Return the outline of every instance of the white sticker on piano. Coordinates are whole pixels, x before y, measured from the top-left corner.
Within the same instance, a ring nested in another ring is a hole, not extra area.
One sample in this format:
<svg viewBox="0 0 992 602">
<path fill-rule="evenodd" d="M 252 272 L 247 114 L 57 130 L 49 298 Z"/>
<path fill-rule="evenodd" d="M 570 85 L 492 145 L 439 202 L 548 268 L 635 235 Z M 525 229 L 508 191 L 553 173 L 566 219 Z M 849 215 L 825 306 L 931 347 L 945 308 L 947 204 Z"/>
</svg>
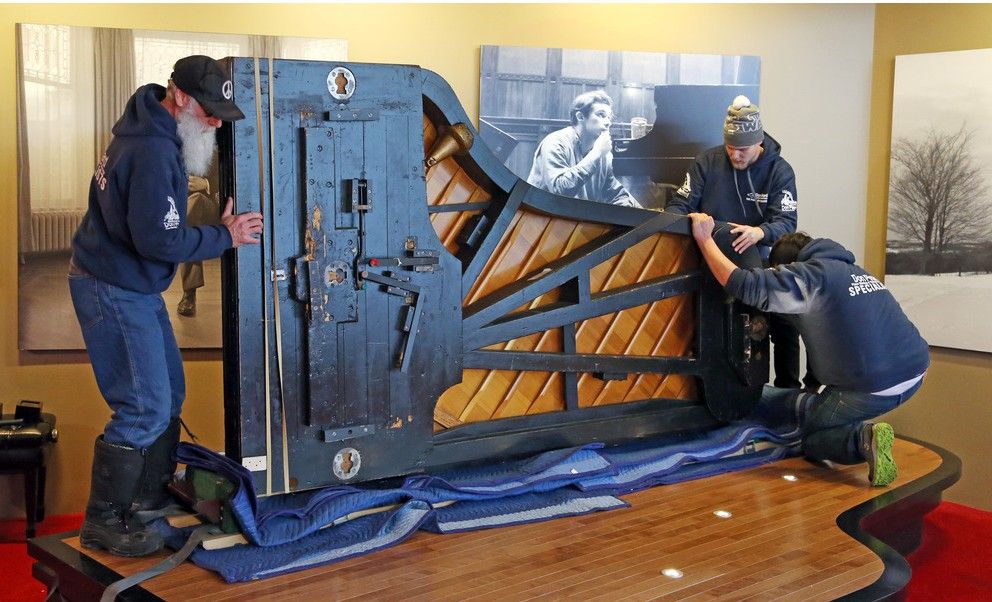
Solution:
<svg viewBox="0 0 992 602">
<path fill-rule="evenodd" d="M 251 472 L 263 471 L 267 470 L 267 460 L 266 456 L 255 456 L 253 457 L 246 457 L 242 459 L 242 465 Z"/>
</svg>

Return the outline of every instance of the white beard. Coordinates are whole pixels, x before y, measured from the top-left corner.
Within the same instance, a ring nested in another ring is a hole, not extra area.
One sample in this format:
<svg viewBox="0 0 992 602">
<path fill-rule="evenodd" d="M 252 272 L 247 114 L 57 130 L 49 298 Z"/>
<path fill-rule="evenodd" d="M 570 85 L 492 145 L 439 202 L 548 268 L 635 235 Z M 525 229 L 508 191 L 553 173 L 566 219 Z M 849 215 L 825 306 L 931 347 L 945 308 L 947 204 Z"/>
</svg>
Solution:
<svg viewBox="0 0 992 602">
<path fill-rule="evenodd" d="M 211 163 L 216 141 L 216 128 L 202 124 L 196 115 L 193 105 L 189 103 L 177 113 L 177 133 L 182 142 L 182 153 L 186 169 L 189 175 L 206 176 Z"/>
</svg>

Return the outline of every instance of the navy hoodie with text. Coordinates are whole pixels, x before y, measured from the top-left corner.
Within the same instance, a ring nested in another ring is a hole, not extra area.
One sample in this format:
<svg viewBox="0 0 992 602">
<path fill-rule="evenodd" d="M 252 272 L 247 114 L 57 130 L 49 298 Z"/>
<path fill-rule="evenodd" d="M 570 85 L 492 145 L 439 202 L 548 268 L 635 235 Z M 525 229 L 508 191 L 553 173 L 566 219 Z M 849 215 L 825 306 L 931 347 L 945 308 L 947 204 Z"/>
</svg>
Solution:
<svg viewBox="0 0 992 602">
<path fill-rule="evenodd" d="M 744 303 L 765 311 L 786 314 L 797 327 L 805 343 L 812 370 L 824 384 L 864 393 L 881 391 L 923 374 L 929 366 L 929 346 L 884 284 L 855 264 L 853 254 L 831 239 L 815 239 L 801 249 L 796 262 L 771 268 L 734 269 L 726 285 L 726 290 Z"/>
<path fill-rule="evenodd" d="M 168 287 L 174 277 L 178 263 L 208 259 L 219 256 L 233 244 L 229 232 L 224 225 L 186 227 L 188 185 L 175 118 L 161 105 L 166 90 L 156 83 L 140 87 L 129 100 L 123 114 L 112 130 L 114 137 L 98 165 L 90 185 L 88 209 L 73 239 L 73 254 L 75 263 L 98 279 L 123 288 L 144 293 L 160 293 Z"/>
<path fill-rule="evenodd" d="M 704 212 L 717 220 L 759 227 L 764 231 L 764 239 L 758 244 L 767 249 L 783 235 L 795 231 L 797 223 L 797 195 L 794 170 L 781 155 L 781 145 L 766 132 L 762 143 L 763 151 L 755 162 L 743 170 L 738 170 L 733 167 L 723 146 L 714 147 L 702 153 L 691 166 L 681 187 L 675 191 L 666 206 L 665 211 L 685 215 L 692 212 Z"/>
</svg>

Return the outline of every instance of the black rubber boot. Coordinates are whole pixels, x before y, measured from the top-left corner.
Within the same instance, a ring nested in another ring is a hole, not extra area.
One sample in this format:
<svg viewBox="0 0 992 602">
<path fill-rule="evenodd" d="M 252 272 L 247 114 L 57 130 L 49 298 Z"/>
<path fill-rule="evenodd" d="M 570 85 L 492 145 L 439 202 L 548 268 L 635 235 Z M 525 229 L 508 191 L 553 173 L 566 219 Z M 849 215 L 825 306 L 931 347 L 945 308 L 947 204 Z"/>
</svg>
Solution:
<svg viewBox="0 0 992 602">
<path fill-rule="evenodd" d="M 159 533 L 143 525 L 133 514 L 133 504 L 145 463 L 145 456 L 141 450 L 105 443 L 101 435 L 95 443 L 90 494 L 80 535 L 80 542 L 83 547 L 106 550 L 113 554 L 121 556 L 145 556 L 160 550 L 164 544 L 162 537 Z"/>
<path fill-rule="evenodd" d="M 146 451 L 145 465 L 136 498 L 137 508 L 142 511 L 155 510 L 163 508 L 172 502 L 172 497 L 167 488 L 176 470 L 176 463 L 173 456 L 180 437 L 180 418 L 173 418 L 166 429 L 152 444 Z"/>
</svg>

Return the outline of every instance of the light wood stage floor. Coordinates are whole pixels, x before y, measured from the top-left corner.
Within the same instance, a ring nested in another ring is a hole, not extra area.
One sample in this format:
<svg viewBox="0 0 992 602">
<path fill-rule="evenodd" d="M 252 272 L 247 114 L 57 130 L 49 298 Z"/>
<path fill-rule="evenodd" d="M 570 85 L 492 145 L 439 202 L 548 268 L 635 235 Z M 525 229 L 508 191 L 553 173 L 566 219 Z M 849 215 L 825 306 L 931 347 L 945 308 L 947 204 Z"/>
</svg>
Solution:
<svg viewBox="0 0 992 602">
<path fill-rule="evenodd" d="M 795 458 L 747 470 L 674 485 L 661 486 L 625 496 L 631 508 L 520 526 L 448 535 L 421 533 L 393 548 L 334 564 L 251 583 L 225 584 L 216 574 L 187 563 L 124 593 L 127 600 L 530 600 L 778 600 L 881 599 L 898 592 L 908 582 L 909 568 L 903 557 L 920 543 L 922 516 L 940 501 L 941 493 L 960 476 L 960 462 L 953 454 L 922 442 L 898 439 L 894 448 L 901 475 L 890 488 L 868 488 L 864 465 L 826 469 Z M 49 582 L 57 574 L 61 594 L 70 600 L 98 599 L 105 584 L 158 562 L 157 558 L 125 559 L 81 548 L 75 533 L 36 538 L 29 543 L 37 577 Z M 669 567 L 683 572 L 681 579 L 664 576 Z M 732 513 L 730 519 L 714 516 L 717 509 Z"/>
</svg>

